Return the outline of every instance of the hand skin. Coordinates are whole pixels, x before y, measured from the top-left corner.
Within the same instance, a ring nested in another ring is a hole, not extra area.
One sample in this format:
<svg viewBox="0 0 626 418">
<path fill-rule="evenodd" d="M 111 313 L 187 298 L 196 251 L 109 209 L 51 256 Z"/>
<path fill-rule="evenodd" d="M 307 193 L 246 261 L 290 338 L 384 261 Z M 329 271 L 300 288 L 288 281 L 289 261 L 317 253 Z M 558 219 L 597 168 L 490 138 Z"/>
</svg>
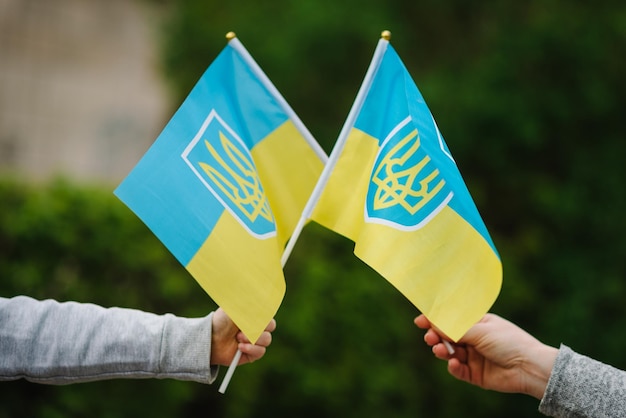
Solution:
<svg viewBox="0 0 626 418">
<path fill-rule="evenodd" d="M 494 314 L 487 314 L 464 335 L 458 343 L 451 343 L 455 351 L 451 356 L 442 342 L 443 334 L 434 327 L 423 314 L 413 320 L 419 328 L 427 330 L 424 336 L 425 343 L 431 347 L 436 358 L 447 360 L 449 373 L 458 379 L 485 389 L 509 393 L 523 393 L 541 400 L 545 391 L 558 352 L 556 348 L 543 344 L 518 326 Z"/>
<path fill-rule="evenodd" d="M 253 362 L 263 357 L 267 347 L 272 343 L 272 337 L 271 333 L 276 329 L 276 322 L 273 318 L 255 344 L 252 344 L 242 332 L 237 327 L 222 309 L 218 308 L 213 314 L 212 319 L 212 328 L 211 355 L 210 364 L 229 366 L 238 348 L 242 353 L 238 366 L 239 365 Z"/>
</svg>

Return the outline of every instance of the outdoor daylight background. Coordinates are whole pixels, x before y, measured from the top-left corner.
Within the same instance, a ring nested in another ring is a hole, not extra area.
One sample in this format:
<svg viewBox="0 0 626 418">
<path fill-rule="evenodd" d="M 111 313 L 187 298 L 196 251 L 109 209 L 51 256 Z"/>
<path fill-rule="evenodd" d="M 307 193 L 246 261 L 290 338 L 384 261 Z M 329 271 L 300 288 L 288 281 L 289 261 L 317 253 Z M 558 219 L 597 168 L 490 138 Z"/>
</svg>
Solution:
<svg viewBox="0 0 626 418">
<path fill-rule="evenodd" d="M 392 31 L 392 43 L 418 85 L 441 130 L 501 255 L 504 271 L 503 289 L 492 311 L 512 320 L 549 345 L 567 344 L 577 351 L 626 370 L 626 163 L 626 3 L 619 1 L 532 0 L 525 2 L 446 0 L 394 0 L 374 2 L 359 0 L 245 1 L 169 0 L 0 0 L 0 296 L 8 297 L 20 294 L 191 316 L 204 315 L 216 307 L 211 300 L 138 219 L 111 193 L 157 136 L 202 73 L 224 46 L 226 33 L 233 30 L 326 151 L 330 152 L 360 85 L 382 30 Z M 0 417 L 361 417 L 539 417 L 537 400 L 521 395 L 487 392 L 451 378 L 444 363 L 435 359 L 412 320 L 419 312 L 397 291 L 352 254 L 352 243 L 312 223 L 305 228 L 286 266 L 287 293 L 278 314 L 273 344 L 262 361 L 237 368 L 225 396 L 216 392 L 225 369 L 213 386 L 165 380 L 122 380 L 54 387 L 19 381 L 0 383 Z"/>
</svg>

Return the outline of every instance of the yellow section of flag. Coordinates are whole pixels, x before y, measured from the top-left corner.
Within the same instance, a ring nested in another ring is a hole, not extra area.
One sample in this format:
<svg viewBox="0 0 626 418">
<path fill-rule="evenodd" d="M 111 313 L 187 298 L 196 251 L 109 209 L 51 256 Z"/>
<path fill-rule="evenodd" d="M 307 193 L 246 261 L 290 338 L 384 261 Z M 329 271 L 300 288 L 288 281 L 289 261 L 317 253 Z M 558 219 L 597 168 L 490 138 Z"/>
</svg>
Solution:
<svg viewBox="0 0 626 418">
<path fill-rule="evenodd" d="M 225 211 L 216 224 L 213 231 L 186 267 L 190 273 L 215 302 L 225 310 L 250 341 L 256 341 L 276 312 L 285 292 L 285 283 L 282 275 L 276 273 L 281 271 L 280 261 L 280 249 L 275 240 L 259 240 L 251 236 L 229 212 Z"/>
<path fill-rule="evenodd" d="M 286 243 L 293 231 L 295 226 L 324 166 L 323 162 L 315 154 L 308 143 L 300 139 L 301 135 L 292 121 L 288 120 L 279 127 L 253 148 L 251 153 L 256 165 L 257 170 L 276 220 L 278 241 L 282 246 Z"/>
<path fill-rule="evenodd" d="M 494 256 L 491 248 L 474 229 L 449 207 L 445 207 L 434 219 L 417 232 L 400 231 L 388 226 L 372 223 L 364 224 L 355 247 L 355 254 L 383 276 L 449 337 L 454 341 L 458 341 L 472 325 L 479 321 L 496 299 L 500 290 L 502 270 L 499 258 Z"/>
<path fill-rule="evenodd" d="M 345 144 L 340 158 L 334 167 L 331 177 L 327 183 L 313 211 L 311 219 L 332 230 L 356 242 L 364 224 L 364 204 L 368 188 L 371 168 L 378 150 L 378 140 L 357 129 L 353 129 Z"/>
</svg>

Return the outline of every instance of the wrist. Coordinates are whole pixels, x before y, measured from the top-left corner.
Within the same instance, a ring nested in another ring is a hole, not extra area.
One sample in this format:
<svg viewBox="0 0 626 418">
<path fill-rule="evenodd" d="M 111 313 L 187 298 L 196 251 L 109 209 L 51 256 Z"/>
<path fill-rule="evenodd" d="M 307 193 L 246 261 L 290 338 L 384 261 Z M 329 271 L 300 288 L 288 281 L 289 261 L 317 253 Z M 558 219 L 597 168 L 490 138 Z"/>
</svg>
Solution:
<svg viewBox="0 0 626 418">
<path fill-rule="evenodd" d="M 527 361 L 525 370 L 526 378 L 526 390 L 523 392 L 540 400 L 543 398 L 558 352 L 558 349 L 541 343 L 536 349 L 531 352 Z"/>
</svg>

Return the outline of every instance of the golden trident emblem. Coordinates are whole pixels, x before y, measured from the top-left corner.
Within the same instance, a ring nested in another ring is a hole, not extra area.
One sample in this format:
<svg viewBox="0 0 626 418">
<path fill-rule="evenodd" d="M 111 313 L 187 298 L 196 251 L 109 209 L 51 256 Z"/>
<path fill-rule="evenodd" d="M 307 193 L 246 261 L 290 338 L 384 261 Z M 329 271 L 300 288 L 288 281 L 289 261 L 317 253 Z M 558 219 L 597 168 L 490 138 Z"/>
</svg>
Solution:
<svg viewBox="0 0 626 418">
<path fill-rule="evenodd" d="M 373 201 L 373 209 L 378 210 L 400 205 L 412 215 L 416 213 L 437 195 L 446 183 L 442 178 L 437 183 L 433 185 L 439 175 L 439 170 L 435 169 L 420 180 L 416 180 L 419 174 L 432 159 L 426 154 L 418 163 L 406 169 L 395 171 L 394 167 L 401 167 L 418 151 L 421 144 L 418 132 L 414 129 L 394 146 L 382 159 L 375 172 L 372 181 L 376 184 L 377 188 Z M 407 144 L 411 144 L 403 154 L 398 155 Z M 418 200 L 414 203 L 409 203 L 409 198 Z"/>
<path fill-rule="evenodd" d="M 219 136 L 221 145 L 230 160 L 228 163 L 221 157 L 209 142 L 205 139 L 205 144 L 209 152 L 216 160 L 222 171 L 204 162 L 198 162 L 208 176 L 238 209 L 253 223 L 259 216 L 272 223 L 273 219 L 268 200 L 262 189 L 260 180 L 252 160 L 242 152 L 220 131 Z M 228 173 L 230 180 L 224 173 Z"/>
</svg>

